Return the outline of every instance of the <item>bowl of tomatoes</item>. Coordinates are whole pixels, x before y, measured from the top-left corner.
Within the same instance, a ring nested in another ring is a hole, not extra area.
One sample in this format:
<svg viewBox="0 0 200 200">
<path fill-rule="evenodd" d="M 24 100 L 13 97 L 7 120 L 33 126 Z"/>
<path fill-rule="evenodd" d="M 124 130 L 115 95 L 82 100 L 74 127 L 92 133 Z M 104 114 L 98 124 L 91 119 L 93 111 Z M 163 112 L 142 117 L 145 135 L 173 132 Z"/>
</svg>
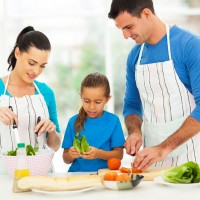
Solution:
<svg viewBox="0 0 200 200">
<path fill-rule="evenodd" d="M 125 190 L 132 189 L 138 185 L 140 184 L 140 183 L 144 177 L 143 175 L 135 174 L 120 173 L 114 172 L 106 172 L 102 177 L 101 179 L 102 183 L 106 188 L 114 190 Z"/>
</svg>

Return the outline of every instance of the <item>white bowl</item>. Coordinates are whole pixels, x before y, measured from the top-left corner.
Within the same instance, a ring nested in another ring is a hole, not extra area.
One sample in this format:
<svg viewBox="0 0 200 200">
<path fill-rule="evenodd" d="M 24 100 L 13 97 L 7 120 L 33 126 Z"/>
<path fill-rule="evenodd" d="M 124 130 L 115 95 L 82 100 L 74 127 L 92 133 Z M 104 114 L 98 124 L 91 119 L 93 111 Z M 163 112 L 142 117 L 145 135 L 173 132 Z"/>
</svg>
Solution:
<svg viewBox="0 0 200 200">
<path fill-rule="evenodd" d="M 128 181 L 113 181 L 105 180 L 104 181 L 103 176 L 101 180 L 104 186 L 109 189 L 116 190 L 126 190 L 131 189 L 137 186 L 141 181 L 144 177 L 143 175 L 134 174 L 132 178 L 132 180 Z M 129 176 L 131 176 L 130 173 Z"/>
<path fill-rule="evenodd" d="M 48 171 L 51 165 L 52 160 L 55 152 L 53 150 L 45 149 L 40 149 L 40 152 L 36 153 L 36 155 L 32 156 L 27 156 L 28 166 L 29 166 L 30 174 L 33 176 L 43 176 L 48 174 Z M 10 176 L 13 177 L 14 175 L 17 158 L 17 156 L 8 156 L 4 154 L 2 154 L 1 157 L 1 159 L 5 168 Z"/>
</svg>

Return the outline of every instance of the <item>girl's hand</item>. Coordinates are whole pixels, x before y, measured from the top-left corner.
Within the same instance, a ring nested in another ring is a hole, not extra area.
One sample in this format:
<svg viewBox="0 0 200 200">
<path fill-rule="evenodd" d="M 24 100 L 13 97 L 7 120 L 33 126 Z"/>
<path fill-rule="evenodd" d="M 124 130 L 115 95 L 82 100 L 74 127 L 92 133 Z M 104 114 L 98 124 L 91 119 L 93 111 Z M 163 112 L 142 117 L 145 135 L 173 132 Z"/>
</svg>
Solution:
<svg viewBox="0 0 200 200">
<path fill-rule="evenodd" d="M 94 147 L 90 146 L 90 151 L 86 152 L 80 156 L 85 159 L 89 159 L 89 160 L 98 158 L 98 155 L 99 149 Z"/>
<path fill-rule="evenodd" d="M 81 154 L 73 147 L 71 147 L 68 152 L 71 158 L 75 159 L 81 157 Z"/>
<path fill-rule="evenodd" d="M 0 110 L 0 121 L 6 125 L 10 126 L 11 125 L 14 123 L 14 120 L 18 126 L 18 119 L 16 114 L 14 114 L 12 110 L 8 108 L 4 107 L 1 107 Z"/>
<path fill-rule="evenodd" d="M 51 134 L 56 134 L 56 128 L 55 124 L 51 121 L 49 120 L 42 120 L 35 126 L 34 131 L 39 133 L 38 134 L 38 135 L 45 134 L 46 134 L 46 132 L 50 133 Z"/>
</svg>

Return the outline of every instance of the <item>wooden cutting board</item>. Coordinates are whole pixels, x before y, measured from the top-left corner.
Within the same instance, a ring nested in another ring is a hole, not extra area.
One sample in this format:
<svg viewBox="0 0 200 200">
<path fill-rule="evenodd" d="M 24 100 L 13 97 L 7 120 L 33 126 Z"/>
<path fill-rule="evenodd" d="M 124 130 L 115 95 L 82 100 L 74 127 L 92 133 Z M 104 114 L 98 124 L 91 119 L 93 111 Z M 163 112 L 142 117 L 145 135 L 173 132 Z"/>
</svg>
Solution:
<svg viewBox="0 0 200 200">
<path fill-rule="evenodd" d="M 141 173 L 140 174 L 144 176 L 144 179 L 142 180 L 147 181 L 151 181 L 156 177 L 161 175 L 161 171 L 169 169 L 170 168 L 148 168 L 148 169 Z M 98 173 L 100 176 L 105 174 L 107 172 L 113 172 L 122 173 L 118 170 L 103 169 L 99 169 L 101 170 L 98 170 Z"/>
</svg>

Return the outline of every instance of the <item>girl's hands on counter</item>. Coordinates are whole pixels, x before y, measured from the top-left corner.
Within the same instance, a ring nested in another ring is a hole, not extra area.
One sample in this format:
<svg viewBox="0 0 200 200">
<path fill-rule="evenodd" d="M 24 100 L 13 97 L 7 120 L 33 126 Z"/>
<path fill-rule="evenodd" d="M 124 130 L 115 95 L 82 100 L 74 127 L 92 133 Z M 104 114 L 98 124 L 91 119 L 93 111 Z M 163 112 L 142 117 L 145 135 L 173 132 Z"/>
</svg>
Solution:
<svg viewBox="0 0 200 200">
<path fill-rule="evenodd" d="M 10 126 L 11 125 L 14 123 L 14 120 L 18 126 L 18 119 L 16 114 L 14 114 L 12 110 L 6 107 L 1 107 L 0 110 L 0 121 L 6 125 Z"/>
</svg>

